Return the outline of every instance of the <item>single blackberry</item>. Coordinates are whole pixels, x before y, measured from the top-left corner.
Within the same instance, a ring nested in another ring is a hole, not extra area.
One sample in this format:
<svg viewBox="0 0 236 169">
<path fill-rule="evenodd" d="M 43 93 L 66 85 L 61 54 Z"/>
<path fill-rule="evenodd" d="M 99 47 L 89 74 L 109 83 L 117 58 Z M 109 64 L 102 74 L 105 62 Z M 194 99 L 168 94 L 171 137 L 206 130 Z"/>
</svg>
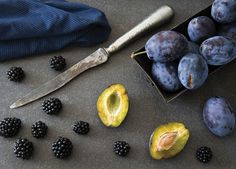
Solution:
<svg viewBox="0 0 236 169">
<path fill-rule="evenodd" d="M 89 127 L 89 123 L 82 121 L 78 121 L 74 124 L 73 129 L 73 130 L 75 133 L 84 135 L 88 133 L 90 129 Z"/>
<path fill-rule="evenodd" d="M 20 138 L 22 139 L 17 139 L 17 140 L 14 145 L 14 153 L 17 155 L 15 156 L 23 159 L 29 159 L 31 156 L 33 152 L 33 143 L 29 141 L 25 138 Z"/>
<path fill-rule="evenodd" d="M 20 67 L 11 67 L 7 72 L 7 77 L 10 81 L 19 82 L 25 77 L 25 74 L 22 68 Z"/>
<path fill-rule="evenodd" d="M 198 148 L 196 152 L 196 157 L 200 162 L 205 163 L 209 162 L 212 158 L 212 152 L 210 148 L 205 146 Z"/>
<path fill-rule="evenodd" d="M 47 130 L 48 128 L 46 124 L 41 121 L 40 121 L 36 122 L 36 123 L 32 125 L 31 129 L 33 137 L 37 138 L 41 138 L 45 136 L 47 134 Z"/>
<path fill-rule="evenodd" d="M 114 144 L 114 152 L 118 155 L 123 157 L 127 155 L 130 149 L 130 147 L 128 143 L 124 141 L 116 141 Z"/>
<path fill-rule="evenodd" d="M 66 65 L 66 63 L 65 58 L 64 58 L 61 56 L 54 56 L 54 57 L 50 59 L 50 67 L 55 70 L 57 71 L 61 71 L 61 70 L 65 69 Z"/>
<path fill-rule="evenodd" d="M 17 118 L 14 117 L 14 118 L 7 117 L 9 118 L 4 118 L 4 120 L 0 121 L 0 136 L 7 137 L 12 137 L 16 135 L 18 133 L 21 126 L 21 120 Z"/>
<path fill-rule="evenodd" d="M 48 114 L 56 114 L 61 110 L 62 106 L 62 105 L 61 101 L 57 98 L 51 98 L 49 99 L 44 101 L 42 104 L 43 111 L 47 113 Z"/>
<path fill-rule="evenodd" d="M 71 141 L 68 138 L 60 137 L 54 142 L 53 142 L 52 146 L 52 150 L 54 154 L 57 158 L 63 159 L 69 156 L 70 156 L 70 155 L 72 151 L 73 146 Z"/>
</svg>

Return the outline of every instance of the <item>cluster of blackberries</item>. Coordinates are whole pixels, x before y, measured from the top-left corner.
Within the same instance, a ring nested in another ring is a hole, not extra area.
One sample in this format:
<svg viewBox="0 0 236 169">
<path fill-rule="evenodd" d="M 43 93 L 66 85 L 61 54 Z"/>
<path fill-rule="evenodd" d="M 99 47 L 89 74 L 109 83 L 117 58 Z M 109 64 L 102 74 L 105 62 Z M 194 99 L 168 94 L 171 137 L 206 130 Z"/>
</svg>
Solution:
<svg viewBox="0 0 236 169">
<path fill-rule="evenodd" d="M 19 82 L 23 80 L 25 76 L 25 74 L 22 68 L 20 67 L 11 67 L 7 72 L 7 77 L 10 81 Z M 50 59 L 50 67 L 55 70 L 57 71 L 61 71 L 65 69 L 66 65 L 66 59 L 61 56 L 55 56 Z"/>
<path fill-rule="evenodd" d="M 71 154 L 73 146 L 71 141 L 67 138 L 63 137 L 59 137 L 56 141 L 52 143 L 52 150 L 54 154 L 57 158 L 63 159 L 68 157 Z M 34 147 L 33 148 L 33 143 L 25 138 L 20 138 L 19 140 L 18 138 L 14 145 L 14 152 L 17 158 L 18 157 L 24 159 L 29 159 L 32 155 Z"/>
<path fill-rule="evenodd" d="M 7 137 L 12 137 L 16 135 L 19 131 L 22 123 L 20 119 L 13 117 L 14 118 L 9 117 L 8 118 L 4 118 L 4 120 L 0 121 L 0 136 Z M 47 128 L 48 128 L 46 124 L 41 121 L 39 121 L 34 124 L 33 124 L 31 128 L 32 128 L 32 135 L 37 138 L 40 138 L 45 136 L 47 132 Z"/>
<path fill-rule="evenodd" d="M 61 103 L 60 99 L 56 98 L 51 98 L 46 100 L 42 103 L 42 107 L 43 111 L 47 113 L 48 114 L 53 115 L 51 114 L 56 114 L 60 111 L 62 107 L 62 103 Z M 88 133 L 89 131 L 89 123 L 82 121 L 77 121 L 73 126 L 73 130 L 75 133 L 84 135 Z"/>
<path fill-rule="evenodd" d="M 17 118 L 6 118 L 2 121 L 0 121 L 0 135 L 4 137 L 11 137 L 15 136 L 18 132 L 21 126 L 21 120 Z M 68 138 L 60 137 L 52 144 L 52 150 L 55 156 L 58 158 L 62 159 L 67 157 L 71 154 L 72 150 L 73 147 L 71 142 Z M 14 145 L 14 152 L 16 156 L 24 159 L 29 159 L 32 154 L 33 150 L 33 143 L 28 140 L 25 138 L 21 138 L 16 141 Z M 42 105 L 42 109 L 48 114 L 56 114 L 61 110 L 62 106 L 62 105 L 61 101 L 57 98 L 51 98 L 49 99 L 44 101 Z M 31 126 L 31 129 L 33 137 L 38 138 L 43 138 L 47 133 L 48 126 L 44 123 L 41 121 L 37 122 Z M 82 134 L 83 135 L 88 133 L 89 131 L 89 123 L 82 121 L 77 121 L 74 125 L 72 130 L 78 134 Z"/>
<path fill-rule="evenodd" d="M 62 137 L 58 137 L 56 141 L 52 143 L 52 150 L 54 154 L 57 158 L 62 159 L 67 158 L 71 154 L 73 147 L 72 143 L 68 138 Z M 88 133 L 89 131 L 89 123 L 82 121 L 77 121 L 73 126 L 73 131 L 78 134 L 84 135 Z"/>
<path fill-rule="evenodd" d="M 4 120 L 0 121 L 0 136 L 5 137 L 12 137 L 16 135 L 19 131 L 21 127 L 22 123 L 20 119 L 13 117 L 14 118 L 9 117 L 8 118 L 4 118 Z M 63 159 L 67 157 L 71 154 L 73 146 L 71 141 L 67 138 L 63 137 L 59 137 L 52 145 L 52 150 L 54 154 L 57 158 Z M 27 139 L 25 138 L 20 138 L 19 140 L 18 138 L 14 145 L 14 153 L 17 155 L 15 156 L 24 159 L 29 159 L 31 156 L 33 152 L 33 143 Z M 38 121 L 32 125 L 31 128 L 32 133 L 33 137 L 38 138 L 44 138 L 47 133 L 48 126 L 43 122 L 42 121 Z M 83 135 L 88 133 L 89 131 L 89 123 L 82 121 L 77 121 L 74 125 L 72 130 L 78 134 L 82 134 Z"/>
<path fill-rule="evenodd" d="M 0 136 L 7 137 L 13 137 L 18 133 L 21 126 L 21 120 L 17 118 L 6 118 L 2 121 L 0 121 Z M 71 141 L 67 138 L 63 137 L 58 137 L 56 141 L 52 145 L 52 150 L 54 154 L 57 158 L 63 159 L 67 157 L 71 154 L 73 146 Z M 33 143 L 25 138 L 20 138 L 15 142 L 14 147 L 14 152 L 17 157 L 24 159 L 29 159 L 33 152 Z M 59 113 L 62 107 L 62 104 L 59 98 L 49 98 L 42 103 L 42 107 L 43 111 L 50 115 Z M 47 133 L 48 126 L 40 120 L 31 126 L 31 130 L 33 137 L 38 138 L 43 138 Z M 7 72 L 7 76 L 10 81 L 20 82 L 25 76 L 23 69 L 19 67 L 13 67 Z M 129 153 L 130 148 L 129 144 L 124 141 L 116 141 L 114 144 L 114 151 L 117 155 L 121 156 L 125 156 Z M 58 71 L 65 69 L 66 65 L 65 59 L 61 56 L 56 56 L 50 59 L 50 67 L 55 70 Z M 90 129 L 89 127 L 89 123 L 82 121 L 77 121 L 73 126 L 73 131 L 78 134 L 84 135 L 88 133 Z"/>
<path fill-rule="evenodd" d="M 21 127 L 22 123 L 20 119 L 13 117 L 14 118 L 9 117 L 8 118 L 4 118 L 4 120 L 0 121 L 0 136 L 5 137 L 14 137 L 19 131 Z M 17 140 L 14 145 L 14 152 L 16 155 L 16 157 L 19 157 L 24 159 L 28 159 L 31 157 L 33 150 L 33 143 L 28 140 L 25 138 L 20 138 L 22 139 L 17 139 Z M 47 127 L 46 124 L 40 121 L 39 121 L 32 125 L 32 135 L 37 138 L 40 138 L 45 136 L 47 131 Z"/>
<path fill-rule="evenodd" d="M 56 141 L 52 143 L 52 150 L 54 154 L 57 158 L 63 159 L 67 157 L 71 154 L 73 147 L 72 143 L 68 138 L 62 137 L 58 137 Z M 22 123 L 20 119 L 16 118 L 12 118 L 8 117 L 1 121 L 0 122 L 0 135 L 4 137 L 12 137 L 16 135 L 19 131 Z M 15 142 L 14 147 L 14 153 L 17 155 L 15 156 L 24 159 L 29 159 L 31 156 L 33 152 L 33 143 L 27 139 L 25 138 L 20 138 Z M 42 121 L 38 121 L 32 125 L 31 128 L 32 133 L 33 137 L 38 138 L 44 138 L 47 133 L 48 126 L 43 122 Z M 129 153 L 130 148 L 129 144 L 124 141 L 116 141 L 114 144 L 114 151 L 117 155 L 121 156 L 125 156 Z M 78 134 L 84 135 L 88 133 L 90 129 L 89 127 L 89 123 L 82 121 L 77 121 L 73 126 L 73 131 Z"/>
</svg>

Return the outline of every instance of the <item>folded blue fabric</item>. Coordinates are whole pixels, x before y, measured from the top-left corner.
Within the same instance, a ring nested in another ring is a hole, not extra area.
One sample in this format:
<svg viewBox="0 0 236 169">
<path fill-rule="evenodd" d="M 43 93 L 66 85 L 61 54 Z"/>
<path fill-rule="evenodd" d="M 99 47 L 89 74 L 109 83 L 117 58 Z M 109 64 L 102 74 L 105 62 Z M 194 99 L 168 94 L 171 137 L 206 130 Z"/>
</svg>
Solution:
<svg viewBox="0 0 236 169">
<path fill-rule="evenodd" d="M 110 33 L 111 29 L 105 16 L 104 13 L 99 10 L 80 3 L 74 3 L 63 0 L 0 0 L 0 60 L 4 60 L 38 54 L 58 50 L 68 45 L 89 46 L 95 45 L 102 42 L 107 39 Z"/>
</svg>

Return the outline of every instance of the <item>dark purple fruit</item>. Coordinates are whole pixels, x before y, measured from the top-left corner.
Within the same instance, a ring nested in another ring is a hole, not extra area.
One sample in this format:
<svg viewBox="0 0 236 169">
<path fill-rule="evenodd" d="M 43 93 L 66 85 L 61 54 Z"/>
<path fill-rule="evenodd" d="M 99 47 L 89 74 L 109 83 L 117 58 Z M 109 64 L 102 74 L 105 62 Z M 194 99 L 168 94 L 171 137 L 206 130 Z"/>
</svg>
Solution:
<svg viewBox="0 0 236 169">
<path fill-rule="evenodd" d="M 220 26 L 219 29 L 218 35 L 233 39 L 234 40 L 236 41 L 236 22 L 233 22 L 235 23 L 225 24 Z"/>
<path fill-rule="evenodd" d="M 210 97 L 212 98 L 208 99 L 204 106 L 203 111 L 203 116 L 204 122 L 208 129 L 214 134 L 218 136 L 224 136 L 229 135 L 233 131 L 235 124 L 235 115 L 228 101 L 225 99 L 221 97 Z"/>
<path fill-rule="evenodd" d="M 193 53 L 200 54 L 199 49 L 200 49 L 199 45 L 193 42 L 189 41 L 188 44 L 188 49 L 186 53 L 186 54 L 189 53 Z"/>
<path fill-rule="evenodd" d="M 149 59 L 154 61 L 157 62 L 169 62 L 182 57 L 187 50 L 188 48 L 188 42 L 184 35 L 174 31 L 161 31 L 151 37 L 147 42 L 145 46 L 146 51 Z"/>
<path fill-rule="evenodd" d="M 188 89 L 196 89 L 203 85 L 203 84 L 206 80 L 208 76 L 208 66 L 206 62 L 202 57 L 201 55 L 192 53 L 187 53 L 180 61 L 178 67 L 178 76 L 182 85 L 186 87 Z"/>
<path fill-rule="evenodd" d="M 216 34 L 216 28 L 214 23 L 209 17 L 205 16 L 200 16 L 191 20 L 188 25 L 188 34 L 191 41 L 196 42 L 200 42 Z"/>
<path fill-rule="evenodd" d="M 236 0 L 215 0 L 212 5 L 211 14 L 214 20 L 220 23 L 230 23 L 236 21 Z"/>
<path fill-rule="evenodd" d="M 222 65 L 226 64 L 230 62 L 236 58 L 236 42 L 231 39 L 226 38 L 222 36 L 215 36 L 213 37 L 208 39 L 203 42 L 200 47 L 200 52 L 205 59 L 209 65 Z"/>
<path fill-rule="evenodd" d="M 172 62 L 165 63 L 155 62 L 157 63 L 153 63 L 152 68 L 152 75 L 156 83 L 162 88 L 167 91 L 172 92 L 177 91 L 182 87 L 181 83 L 178 78 L 178 63 Z"/>
</svg>

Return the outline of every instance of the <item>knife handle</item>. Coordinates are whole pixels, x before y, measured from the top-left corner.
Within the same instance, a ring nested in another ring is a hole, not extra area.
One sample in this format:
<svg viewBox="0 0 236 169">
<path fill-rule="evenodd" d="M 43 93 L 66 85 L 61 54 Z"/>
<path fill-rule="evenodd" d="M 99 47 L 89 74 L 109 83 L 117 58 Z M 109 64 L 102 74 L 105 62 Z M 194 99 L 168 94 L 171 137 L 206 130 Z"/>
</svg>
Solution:
<svg viewBox="0 0 236 169">
<path fill-rule="evenodd" d="M 109 54 L 113 53 L 117 51 L 139 36 L 140 36 L 147 31 L 153 28 L 154 27 L 162 25 L 162 24 L 166 23 L 173 17 L 174 13 L 173 9 L 169 6 L 165 5 L 156 10 L 156 11 L 147 18 L 140 23 L 132 29 L 118 39 L 107 48 L 106 49 L 107 53 Z"/>
</svg>

